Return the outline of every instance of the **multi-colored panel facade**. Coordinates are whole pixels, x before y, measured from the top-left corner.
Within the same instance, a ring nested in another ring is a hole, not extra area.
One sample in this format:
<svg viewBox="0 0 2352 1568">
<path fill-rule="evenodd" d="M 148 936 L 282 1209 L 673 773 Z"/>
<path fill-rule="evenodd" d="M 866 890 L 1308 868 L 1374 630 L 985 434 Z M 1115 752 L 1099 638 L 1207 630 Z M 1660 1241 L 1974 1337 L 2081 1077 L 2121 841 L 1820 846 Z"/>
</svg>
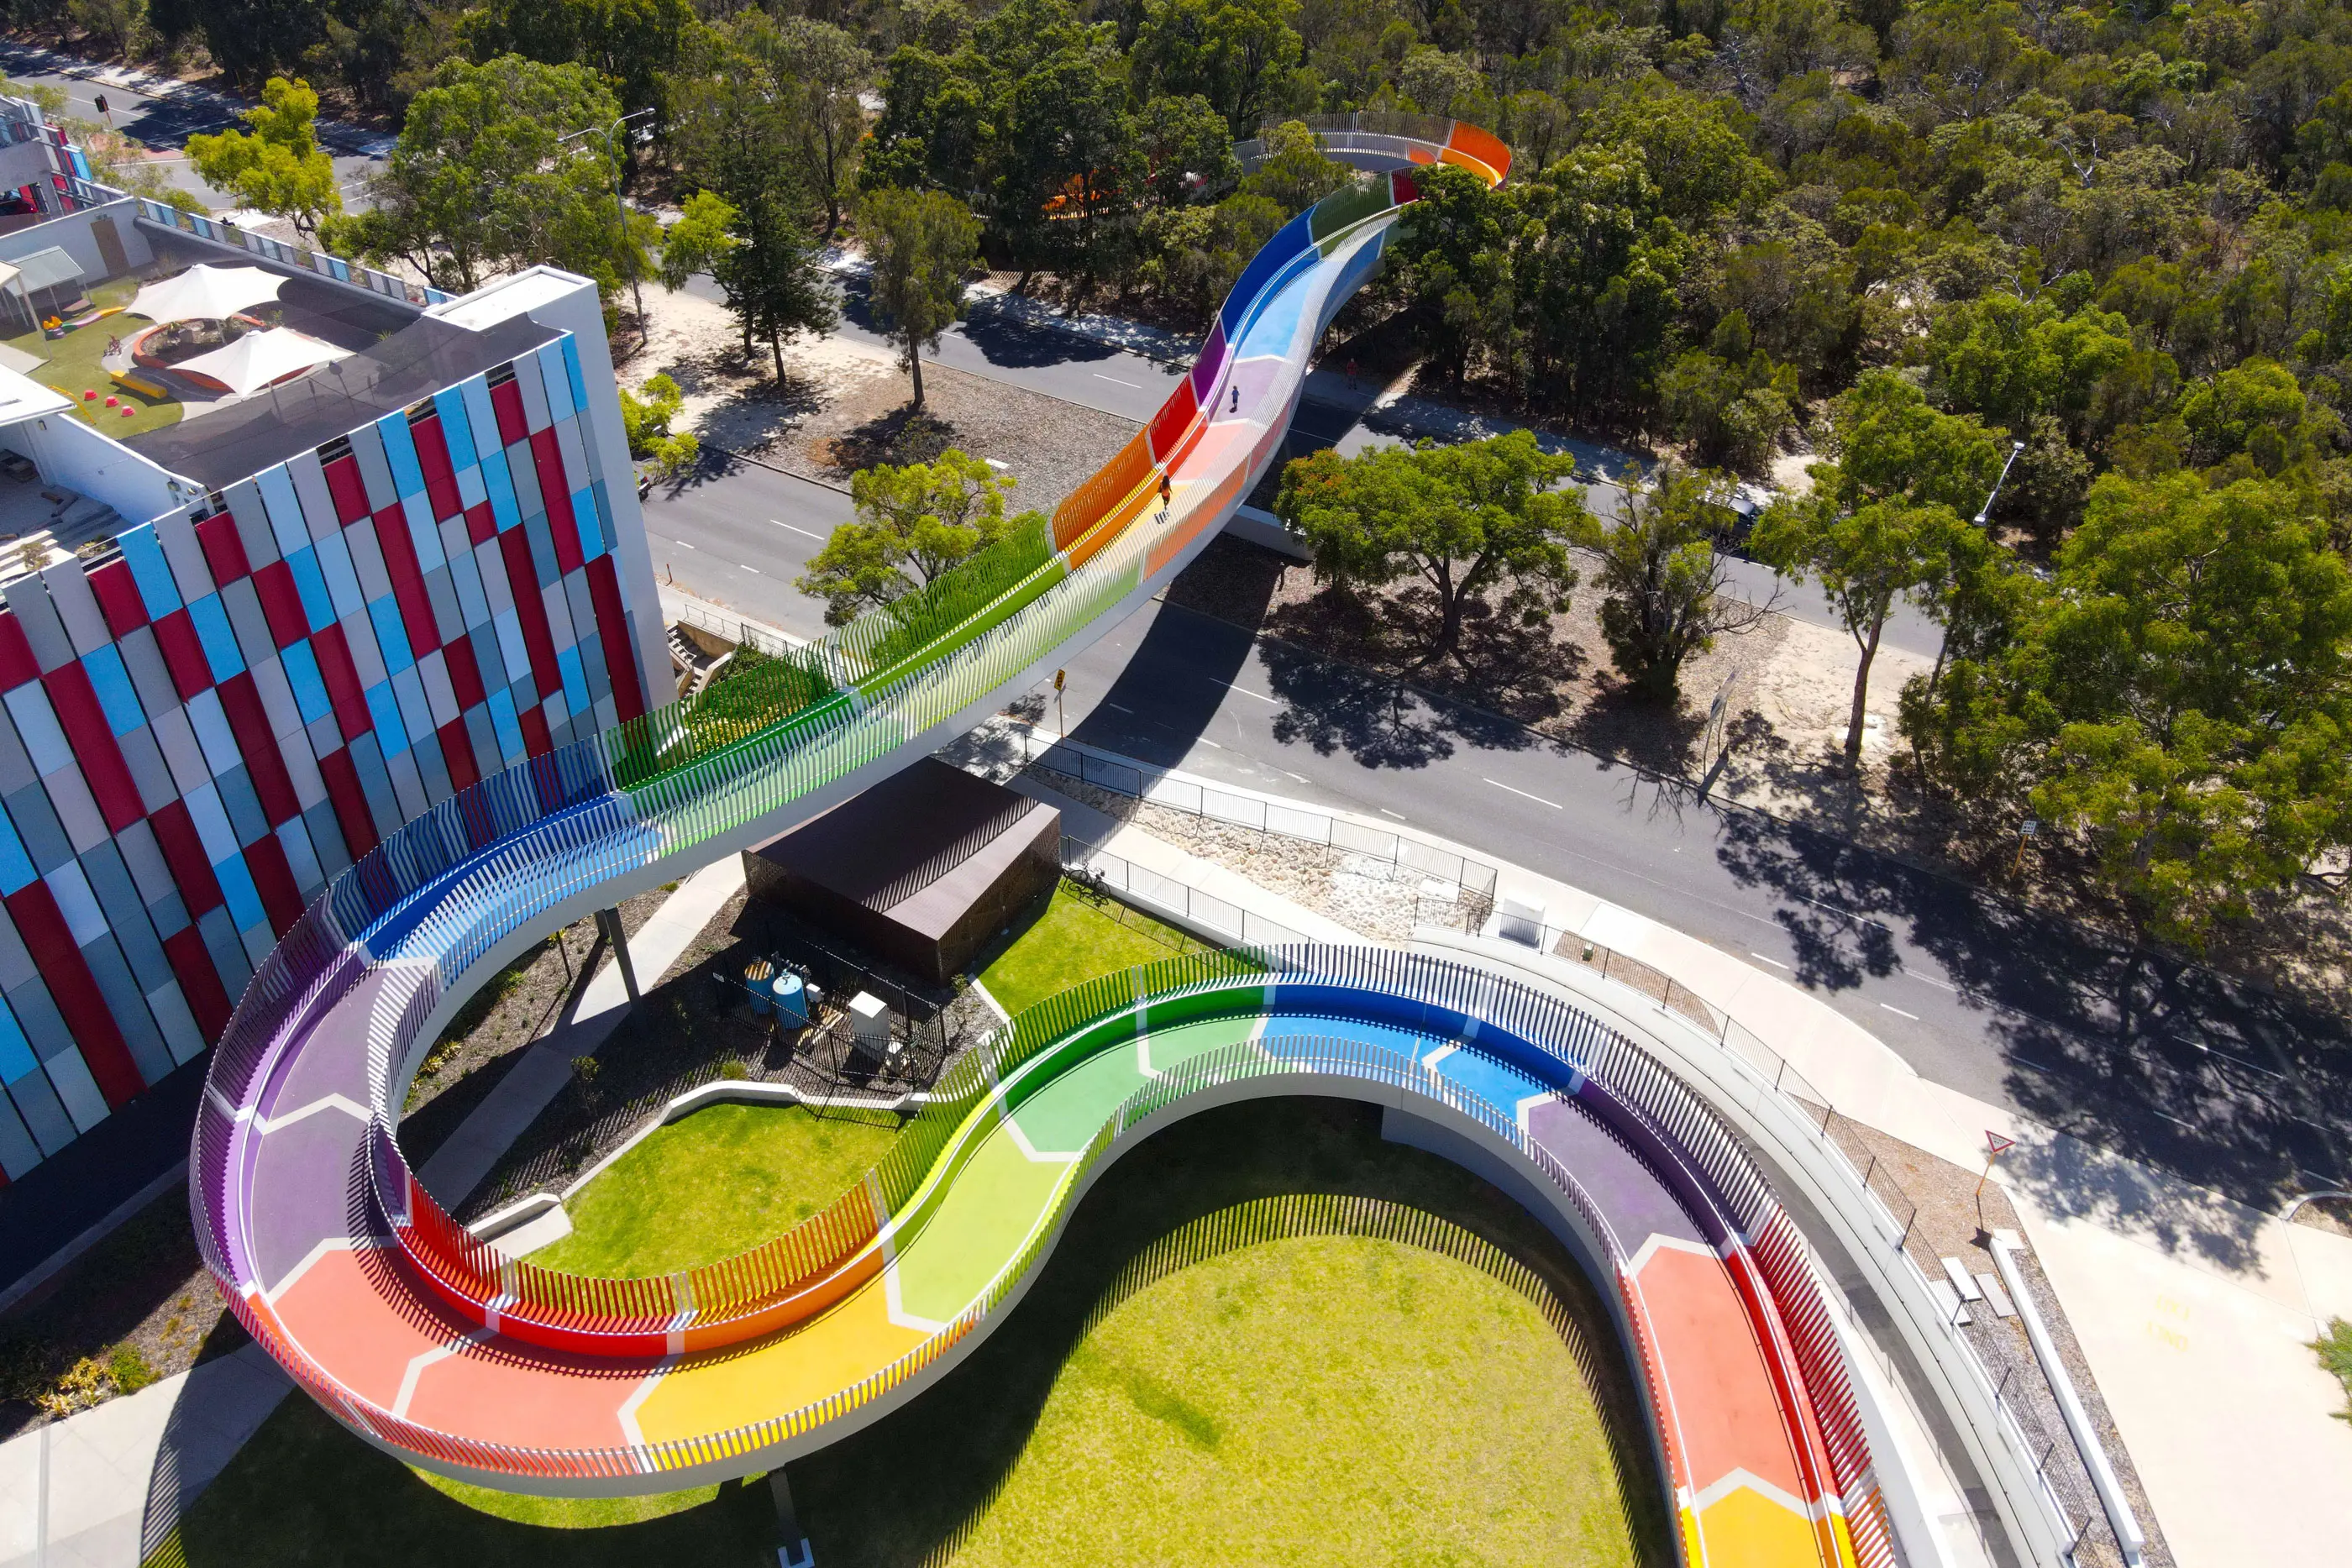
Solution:
<svg viewBox="0 0 2352 1568">
<path fill-rule="evenodd" d="M 215 492 L 208 503 L 125 531 L 108 558 L 62 563 L 8 585 L 0 614 L 0 1176 L 18 1178 L 216 1039 L 254 968 L 334 874 L 408 820 L 485 775 L 646 711 L 652 683 L 638 650 L 658 644 L 658 605 L 630 601 L 605 476 L 630 473 L 625 452 L 600 455 L 576 341 L 569 334 Z"/>
</svg>

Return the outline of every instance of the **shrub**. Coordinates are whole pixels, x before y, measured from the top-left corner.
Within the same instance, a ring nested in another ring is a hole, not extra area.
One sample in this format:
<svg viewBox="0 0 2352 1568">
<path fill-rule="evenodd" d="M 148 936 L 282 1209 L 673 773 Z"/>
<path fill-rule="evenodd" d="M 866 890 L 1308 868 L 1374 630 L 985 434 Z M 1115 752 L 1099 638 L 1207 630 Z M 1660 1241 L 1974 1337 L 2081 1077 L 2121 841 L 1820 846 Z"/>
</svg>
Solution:
<svg viewBox="0 0 2352 1568">
<path fill-rule="evenodd" d="M 2310 1343 L 2325 1368 L 2345 1385 L 2347 1397 L 2347 1408 L 2335 1413 L 2336 1419 L 2352 1421 L 2352 1322 L 2337 1317 L 2331 1319 L 2323 1336 Z"/>
</svg>

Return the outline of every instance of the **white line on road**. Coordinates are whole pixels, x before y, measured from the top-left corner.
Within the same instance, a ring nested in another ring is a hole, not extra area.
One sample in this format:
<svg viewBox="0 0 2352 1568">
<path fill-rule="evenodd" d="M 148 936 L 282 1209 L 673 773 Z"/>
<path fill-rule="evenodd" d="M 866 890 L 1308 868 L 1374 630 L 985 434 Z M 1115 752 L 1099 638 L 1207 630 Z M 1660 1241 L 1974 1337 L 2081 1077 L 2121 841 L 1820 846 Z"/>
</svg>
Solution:
<svg viewBox="0 0 2352 1568">
<path fill-rule="evenodd" d="M 680 539 L 673 541 L 680 548 L 695 550 L 698 547 L 689 541 Z"/>
<path fill-rule="evenodd" d="M 1136 383 L 1103 374 L 1099 372 L 1094 372 L 1096 379 L 1101 379 L 1120 385 L 1132 388 L 1136 390 L 1143 390 L 1139 383 Z"/>
<path fill-rule="evenodd" d="M 771 522 L 774 525 L 822 542 L 825 537 L 772 517 Z"/>
<path fill-rule="evenodd" d="M 1199 737 L 1199 744 L 1216 749 L 1225 749 L 1220 744 L 1205 737 Z"/>
<path fill-rule="evenodd" d="M 1800 900 L 1831 911 L 1849 919 L 1855 920 L 1885 931 L 1892 929 L 1882 923 L 1829 903 L 1801 894 L 1793 894 Z"/>
<path fill-rule="evenodd" d="M 1919 1021 L 1919 1016 L 1884 1002 L 1877 1004 L 1884 1009 L 1912 1021 Z"/>
<path fill-rule="evenodd" d="M 1751 956 L 1776 968 L 1785 971 L 1793 972 L 1790 966 L 1780 961 L 1751 950 Z"/>
<path fill-rule="evenodd" d="M 1251 697 L 1272 706 L 1280 706 L 1278 699 L 1248 690 L 1230 682 L 1221 681 L 1217 683 L 1223 685 L 1232 692 Z"/>
<path fill-rule="evenodd" d="M 1114 710 L 1132 716 L 1133 710 L 1118 704 L 1106 701 L 1102 705 Z"/>
<path fill-rule="evenodd" d="M 1494 787 L 1547 806 L 1551 809 L 1558 810 L 1563 809 L 1559 803 L 1543 798 L 1486 778 L 1484 781 Z"/>
<path fill-rule="evenodd" d="M 1910 978 L 1953 994 L 1958 995 L 1959 988 L 1901 967 L 1898 971 Z"/>
<path fill-rule="evenodd" d="M 742 570 L 756 575 L 764 575 L 760 569 L 745 563 L 737 562 L 733 564 Z"/>
<path fill-rule="evenodd" d="M 1410 820 L 1403 815 L 1384 808 L 1380 808 L 1381 813 L 1388 815 L 1401 821 L 1406 821 Z"/>
</svg>

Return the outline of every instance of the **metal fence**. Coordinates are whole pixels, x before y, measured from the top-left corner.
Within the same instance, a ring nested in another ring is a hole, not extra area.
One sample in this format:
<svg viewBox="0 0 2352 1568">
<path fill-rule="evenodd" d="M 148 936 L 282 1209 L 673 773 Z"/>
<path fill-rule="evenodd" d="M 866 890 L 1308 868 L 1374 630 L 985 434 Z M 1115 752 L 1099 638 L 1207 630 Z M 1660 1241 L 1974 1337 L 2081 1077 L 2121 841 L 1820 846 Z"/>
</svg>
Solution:
<svg viewBox="0 0 2352 1568">
<path fill-rule="evenodd" d="M 1277 946 L 1307 942 L 1309 938 L 1286 925 L 1081 841 L 1065 839 L 1063 848 L 1064 873 L 1093 891 L 1140 904 L 1149 912 L 1168 915 L 1187 926 L 1201 928 L 1245 946 Z"/>
<path fill-rule="evenodd" d="M 446 302 L 450 297 L 443 291 L 308 247 L 286 245 L 280 241 L 144 197 L 137 197 L 137 214 L 141 220 L 225 246 L 243 250 L 279 265 L 419 308 Z"/>
<path fill-rule="evenodd" d="M 801 645 L 782 634 L 737 617 L 727 616 L 692 601 L 673 600 L 665 601 L 664 608 L 673 622 L 695 626 L 737 644 L 750 646 L 774 656 L 785 656 Z"/>
<path fill-rule="evenodd" d="M 1024 764 L 1056 772 L 1087 784 L 1205 820 L 1317 843 L 1381 861 L 1453 884 L 1491 901 L 1500 880 L 1498 868 L 1398 833 L 1293 804 L 1221 789 L 1206 783 L 1173 777 L 1169 771 L 1134 758 L 1063 739 L 1040 746 L 1030 727 L 1019 727 Z"/>
</svg>

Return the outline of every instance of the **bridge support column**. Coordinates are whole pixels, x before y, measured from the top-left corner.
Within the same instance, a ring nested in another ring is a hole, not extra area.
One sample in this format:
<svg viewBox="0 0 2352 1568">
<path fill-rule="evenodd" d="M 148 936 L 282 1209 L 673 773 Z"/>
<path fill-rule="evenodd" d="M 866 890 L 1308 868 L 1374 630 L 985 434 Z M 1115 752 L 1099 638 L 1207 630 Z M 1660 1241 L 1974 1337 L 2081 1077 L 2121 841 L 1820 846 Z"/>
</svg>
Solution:
<svg viewBox="0 0 2352 1568">
<path fill-rule="evenodd" d="M 640 998 L 640 989 L 617 907 L 598 910 L 595 916 L 600 929 L 614 950 L 627 998 L 633 1004 Z"/>
</svg>

